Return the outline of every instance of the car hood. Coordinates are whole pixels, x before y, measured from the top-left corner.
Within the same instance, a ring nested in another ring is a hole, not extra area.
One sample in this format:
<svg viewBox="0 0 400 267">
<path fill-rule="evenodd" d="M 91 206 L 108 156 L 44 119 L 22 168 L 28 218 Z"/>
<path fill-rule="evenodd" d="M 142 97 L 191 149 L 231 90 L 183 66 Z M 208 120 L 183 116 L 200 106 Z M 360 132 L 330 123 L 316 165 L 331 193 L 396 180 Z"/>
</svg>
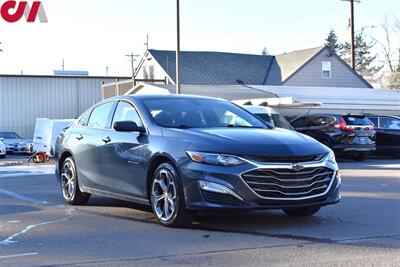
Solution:
<svg viewBox="0 0 400 267">
<path fill-rule="evenodd" d="M 308 155 L 318 153 L 327 153 L 329 150 L 314 139 L 308 136 L 292 131 L 279 128 L 269 129 L 245 128 L 213 128 L 201 129 L 200 128 L 183 130 L 173 129 L 169 130 L 177 137 L 191 143 L 188 149 L 210 152 L 214 152 L 232 154 L 274 155 L 284 156 L 303 155 Z"/>
<path fill-rule="evenodd" d="M 28 140 L 20 139 L 6 139 L 2 142 L 5 143 L 7 145 L 13 145 L 21 143 L 25 143 L 29 141 Z"/>
</svg>

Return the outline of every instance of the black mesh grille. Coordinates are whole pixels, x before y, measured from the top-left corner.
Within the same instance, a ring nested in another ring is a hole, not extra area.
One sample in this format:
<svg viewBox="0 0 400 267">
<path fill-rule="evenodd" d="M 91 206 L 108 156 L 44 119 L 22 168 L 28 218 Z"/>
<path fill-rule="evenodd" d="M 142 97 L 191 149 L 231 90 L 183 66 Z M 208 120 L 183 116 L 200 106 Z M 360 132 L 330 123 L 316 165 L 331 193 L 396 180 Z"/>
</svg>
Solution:
<svg viewBox="0 0 400 267">
<path fill-rule="evenodd" d="M 269 163 L 273 162 L 278 163 L 300 163 L 318 161 L 322 160 L 327 154 L 322 153 L 322 154 L 305 155 L 301 156 L 288 156 L 284 157 L 280 156 L 274 156 L 246 155 L 241 156 L 246 159 L 250 160 L 263 163 Z"/>
<path fill-rule="evenodd" d="M 219 204 L 236 205 L 240 205 L 241 203 L 241 201 L 230 195 L 223 194 L 210 192 L 202 190 L 201 192 L 203 196 L 203 199 L 207 202 L 215 203 Z"/>
<path fill-rule="evenodd" d="M 242 177 L 249 187 L 259 195 L 263 197 L 272 198 L 292 198 L 309 197 L 320 194 L 326 191 L 333 177 L 334 171 L 325 167 L 319 167 L 315 168 L 306 168 L 300 171 L 296 171 L 291 169 L 259 169 L 250 171 L 242 174 Z"/>
</svg>

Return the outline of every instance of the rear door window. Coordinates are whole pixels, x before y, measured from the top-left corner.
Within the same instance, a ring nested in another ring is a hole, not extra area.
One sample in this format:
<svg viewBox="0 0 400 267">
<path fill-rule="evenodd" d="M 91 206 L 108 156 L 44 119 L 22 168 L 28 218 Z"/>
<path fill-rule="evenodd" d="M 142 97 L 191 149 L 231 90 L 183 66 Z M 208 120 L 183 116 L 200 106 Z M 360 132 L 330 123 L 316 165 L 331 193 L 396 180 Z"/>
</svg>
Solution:
<svg viewBox="0 0 400 267">
<path fill-rule="evenodd" d="M 93 110 L 90 116 L 87 126 L 91 128 L 102 129 L 109 128 L 109 124 L 111 111 L 112 111 L 114 106 L 114 102 L 108 102 L 106 103 L 101 105 L 93 109 Z"/>
<path fill-rule="evenodd" d="M 378 122 L 378 118 L 376 117 L 368 117 L 368 119 L 372 122 L 374 127 L 378 128 L 379 126 Z"/>
<path fill-rule="evenodd" d="M 372 124 L 372 122 L 367 118 L 363 116 L 343 116 L 344 119 L 347 125 L 367 126 L 371 126 Z"/>
<path fill-rule="evenodd" d="M 386 117 L 382 117 L 381 119 L 380 117 L 380 123 L 381 127 L 379 128 L 389 129 L 393 129 L 400 130 L 400 120 L 395 118 Z"/>
</svg>

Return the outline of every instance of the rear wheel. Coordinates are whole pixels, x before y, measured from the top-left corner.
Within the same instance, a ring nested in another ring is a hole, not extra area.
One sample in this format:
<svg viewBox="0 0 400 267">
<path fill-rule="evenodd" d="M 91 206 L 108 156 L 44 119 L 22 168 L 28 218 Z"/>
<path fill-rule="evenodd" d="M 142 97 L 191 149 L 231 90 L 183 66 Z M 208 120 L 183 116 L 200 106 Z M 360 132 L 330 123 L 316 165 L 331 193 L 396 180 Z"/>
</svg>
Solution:
<svg viewBox="0 0 400 267">
<path fill-rule="evenodd" d="M 368 154 L 369 153 L 361 152 L 359 153 L 357 153 L 352 156 L 353 160 L 358 161 L 363 161 L 367 158 Z"/>
<path fill-rule="evenodd" d="M 283 209 L 283 210 L 287 215 L 297 217 L 303 217 L 312 216 L 318 212 L 319 211 L 321 207 L 319 206 L 313 206 L 313 207 L 295 208 L 291 208 Z"/>
<path fill-rule="evenodd" d="M 4 159 L 6 156 L 7 155 L 0 155 L 0 159 Z"/>
<path fill-rule="evenodd" d="M 81 192 L 79 185 L 78 179 L 75 162 L 72 157 L 67 157 L 62 164 L 61 173 L 61 189 L 64 201 L 68 204 L 73 205 L 83 205 L 87 203 L 90 197 L 90 194 Z"/>
<path fill-rule="evenodd" d="M 168 163 L 164 163 L 159 165 L 154 174 L 151 186 L 150 197 L 151 205 L 154 213 L 158 221 L 163 225 L 169 227 L 180 227 L 189 225 L 193 222 L 194 212 L 186 209 L 183 192 L 183 190 L 179 176 L 172 164 Z"/>
</svg>

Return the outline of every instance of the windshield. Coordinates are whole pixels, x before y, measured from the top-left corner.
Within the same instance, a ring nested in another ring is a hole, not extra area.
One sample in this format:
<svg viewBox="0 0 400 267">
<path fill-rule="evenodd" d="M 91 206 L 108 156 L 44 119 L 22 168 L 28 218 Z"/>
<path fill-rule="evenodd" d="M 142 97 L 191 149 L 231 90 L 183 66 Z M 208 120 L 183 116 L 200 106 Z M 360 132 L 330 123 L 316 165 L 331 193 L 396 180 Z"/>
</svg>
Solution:
<svg viewBox="0 0 400 267">
<path fill-rule="evenodd" d="M 233 104 L 227 101 L 214 100 L 210 99 L 177 98 L 161 99 L 153 99 L 145 100 L 144 104 L 156 124 L 163 127 L 178 128 L 202 128 L 225 127 L 260 128 L 266 128 L 265 125 L 254 116 Z"/>
<path fill-rule="evenodd" d="M 293 129 L 287 121 L 282 115 L 278 114 L 271 114 L 273 115 L 265 114 L 254 114 L 264 121 L 271 124 L 275 127 L 282 128 L 290 130 L 294 130 Z"/>
<path fill-rule="evenodd" d="M 13 133 L 0 133 L 0 138 L 9 139 L 21 139 L 20 135 L 19 137 L 18 134 L 14 133 Z"/>
</svg>

